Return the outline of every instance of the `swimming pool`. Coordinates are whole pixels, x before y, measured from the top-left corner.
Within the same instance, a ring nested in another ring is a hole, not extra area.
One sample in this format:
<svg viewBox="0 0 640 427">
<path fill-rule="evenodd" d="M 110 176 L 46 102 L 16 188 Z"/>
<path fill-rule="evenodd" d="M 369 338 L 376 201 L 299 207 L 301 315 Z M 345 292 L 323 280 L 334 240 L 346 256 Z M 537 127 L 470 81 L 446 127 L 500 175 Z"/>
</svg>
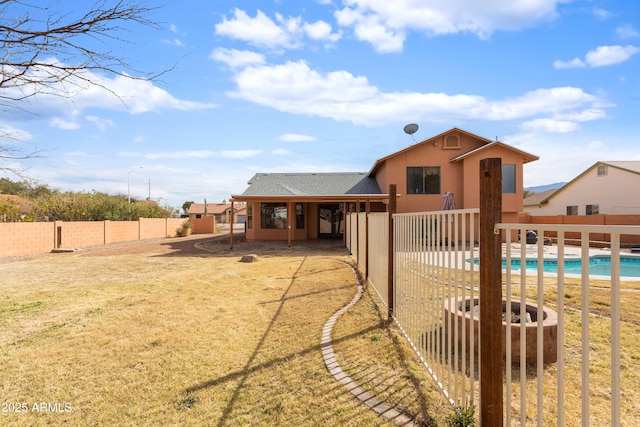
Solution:
<svg viewBox="0 0 640 427">
<path fill-rule="evenodd" d="M 589 257 L 589 275 L 610 276 L 611 266 L 611 255 L 594 255 Z M 640 278 L 640 257 L 620 255 L 620 277 Z M 564 270 L 565 274 L 581 274 L 582 264 L 582 259 L 564 259 Z M 550 273 L 557 273 L 558 269 L 558 259 L 545 258 L 543 262 L 543 271 Z M 527 258 L 525 261 L 525 267 L 527 271 L 537 272 L 538 266 L 538 262 L 537 258 Z M 511 268 L 512 272 L 521 269 L 521 262 L 520 258 L 511 258 Z M 506 269 L 507 261 L 503 257 L 502 267 Z M 477 258 L 474 264 L 478 264 Z"/>
</svg>

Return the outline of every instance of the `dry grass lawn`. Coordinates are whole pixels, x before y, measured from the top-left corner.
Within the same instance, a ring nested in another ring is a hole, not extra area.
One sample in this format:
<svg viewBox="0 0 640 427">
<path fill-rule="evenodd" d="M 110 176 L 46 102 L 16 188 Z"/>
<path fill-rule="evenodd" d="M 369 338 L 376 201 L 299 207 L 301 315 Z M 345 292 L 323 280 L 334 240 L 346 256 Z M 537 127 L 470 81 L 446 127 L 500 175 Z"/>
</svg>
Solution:
<svg viewBox="0 0 640 427">
<path fill-rule="evenodd" d="M 269 426 L 330 425 L 367 426 L 388 425 L 339 385 L 325 368 L 319 346 L 323 324 L 355 295 L 357 282 L 345 249 L 269 246 L 239 242 L 231 252 L 227 244 L 214 242 L 211 237 L 194 237 L 34 257 L 0 261 L 0 366 L 2 411 L 0 425 L 236 425 Z M 337 322 L 334 338 L 336 355 L 346 372 L 357 373 L 363 387 L 406 410 L 424 425 L 440 425 L 451 409 L 394 327 L 388 327 L 377 303 L 366 291 L 363 299 Z M 239 263 L 240 256 L 253 252 L 260 257 L 256 263 Z"/>
</svg>

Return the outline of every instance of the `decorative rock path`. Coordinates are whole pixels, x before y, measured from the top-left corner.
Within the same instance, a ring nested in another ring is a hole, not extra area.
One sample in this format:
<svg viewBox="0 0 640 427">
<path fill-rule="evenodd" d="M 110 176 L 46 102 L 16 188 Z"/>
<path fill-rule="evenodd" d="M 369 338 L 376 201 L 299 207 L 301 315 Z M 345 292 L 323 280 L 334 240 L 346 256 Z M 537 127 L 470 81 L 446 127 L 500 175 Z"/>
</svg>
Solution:
<svg viewBox="0 0 640 427">
<path fill-rule="evenodd" d="M 334 326 L 336 322 L 342 315 L 359 301 L 363 293 L 363 287 L 361 283 L 358 283 L 358 290 L 352 301 L 334 314 L 325 324 L 323 328 L 321 343 L 322 352 L 324 361 L 327 368 L 334 378 L 350 391 L 353 395 L 383 418 L 404 426 L 414 426 L 415 424 L 411 418 L 399 411 L 389 406 L 370 393 L 364 390 L 355 380 L 350 377 L 342 370 L 337 361 L 334 353 L 331 335 Z"/>
</svg>

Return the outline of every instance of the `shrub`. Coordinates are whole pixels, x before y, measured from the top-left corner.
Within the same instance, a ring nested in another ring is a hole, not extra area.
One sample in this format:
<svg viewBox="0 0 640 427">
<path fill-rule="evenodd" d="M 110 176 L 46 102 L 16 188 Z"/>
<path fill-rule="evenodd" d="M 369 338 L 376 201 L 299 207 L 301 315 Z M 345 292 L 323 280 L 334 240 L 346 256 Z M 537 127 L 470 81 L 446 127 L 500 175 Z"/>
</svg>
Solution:
<svg viewBox="0 0 640 427">
<path fill-rule="evenodd" d="M 448 416 L 446 420 L 446 425 L 449 427 L 476 427 L 475 414 L 475 407 L 472 405 L 466 407 L 456 406 L 453 413 Z"/>
</svg>

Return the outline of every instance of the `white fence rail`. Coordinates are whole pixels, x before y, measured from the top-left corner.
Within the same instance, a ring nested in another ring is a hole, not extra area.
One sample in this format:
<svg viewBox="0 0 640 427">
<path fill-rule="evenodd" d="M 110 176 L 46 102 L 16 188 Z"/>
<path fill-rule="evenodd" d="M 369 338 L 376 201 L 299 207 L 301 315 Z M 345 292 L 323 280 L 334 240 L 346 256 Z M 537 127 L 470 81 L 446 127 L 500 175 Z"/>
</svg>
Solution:
<svg viewBox="0 0 640 427">
<path fill-rule="evenodd" d="M 389 306 L 388 295 L 388 283 L 389 223 L 389 213 L 373 213 L 369 215 L 369 221 L 368 270 L 368 280 L 373 286 L 376 292 L 387 308 Z"/>
<path fill-rule="evenodd" d="M 637 425 L 640 419 L 640 349 L 640 316 L 637 304 L 640 299 L 640 277 L 625 277 L 625 268 L 633 270 L 630 274 L 640 276 L 640 257 L 624 253 L 620 246 L 621 236 L 640 236 L 640 226 L 617 226 L 498 224 L 495 231 L 504 235 L 502 284 L 504 316 L 503 349 L 496 348 L 496 357 L 504 357 L 504 418 L 507 425 L 563 426 L 568 425 Z M 479 406 L 479 332 L 477 311 L 480 267 L 477 248 L 478 210 L 458 210 L 394 215 L 394 319 L 451 404 Z M 367 246 L 369 265 L 368 279 L 387 306 L 387 264 L 382 262 L 388 251 L 388 214 L 370 214 L 368 221 L 359 216 L 358 225 L 368 224 L 369 230 L 358 230 L 359 264 L 365 263 L 363 252 Z M 611 247 L 598 252 L 589 246 L 591 232 L 610 235 Z M 519 243 L 518 236 L 527 236 L 527 230 L 534 230 L 539 237 L 536 244 Z M 597 261 L 609 260 L 611 267 L 589 266 L 591 256 L 597 256 Z M 569 235 L 574 242 L 577 235 L 582 246 L 565 245 Z M 551 245 L 545 236 L 554 236 L 557 244 Z M 355 245 L 353 227 L 348 245 Z M 356 227 L 353 214 L 350 226 Z M 519 317 L 526 320 L 516 324 Z"/>
<path fill-rule="evenodd" d="M 640 392 L 640 376 L 638 372 L 638 344 L 640 337 L 638 318 L 630 315 L 638 310 L 632 306 L 625 307 L 626 320 L 621 322 L 622 301 L 639 301 L 640 281 L 640 257 L 624 252 L 620 246 L 621 236 L 640 236 L 640 226 L 546 225 L 500 224 L 496 227 L 505 233 L 506 241 L 504 253 L 504 297 L 508 306 L 513 297 L 517 300 L 524 294 L 526 301 L 557 314 L 557 332 L 549 336 L 547 319 L 539 315 L 535 321 L 535 338 L 526 338 L 528 326 L 522 322 L 518 328 L 518 341 L 521 345 L 520 360 L 511 360 L 508 352 L 505 376 L 505 406 L 512 409 L 505 411 L 506 425 L 596 425 L 619 426 L 640 424 L 640 404 L 637 398 Z M 590 247 L 590 234 L 609 233 L 611 246 L 605 250 L 596 250 Z M 523 237 L 527 230 L 534 230 L 539 237 L 537 243 L 528 245 L 512 244 L 512 238 L 520 233 Z M 535 348 L 535 362 L 526 369 L 519 369 L 525 365 L 524 344 Z M 580 235 L 580 247 L 565 245 L 567 234 Z M 556 353 L 550 364 L 546 361 L 550 356 L 548 340 L 555 345 Z M 544 245 L 547 235 L 557 236 L 557 245 Z M 507 349 L 515 337 L 513 333 L 505 336 Z"/>
<path fill-rule="evenodd" d="M 445 309 L 452 298 L 471 297 L 478 294 L 475 285 L 475 263 L 469 263 L 470 269 L 464 268 L 467 259 L 474 259 L 474 248 L 478 209 L 467 210 L 445 211 L 416 214 L 394 214 L 394 260 L 395 294 L 394 318 L 434 379 L 451 402 L 465 404 L 475 401 L 477 365 L 474 330 L 467 331 L 457 317 L 447 315 Z M 470 312 L 472 321 L 478 315 Z M 461 346 L 454 344 L 460 342 Z"/>
</svg>

